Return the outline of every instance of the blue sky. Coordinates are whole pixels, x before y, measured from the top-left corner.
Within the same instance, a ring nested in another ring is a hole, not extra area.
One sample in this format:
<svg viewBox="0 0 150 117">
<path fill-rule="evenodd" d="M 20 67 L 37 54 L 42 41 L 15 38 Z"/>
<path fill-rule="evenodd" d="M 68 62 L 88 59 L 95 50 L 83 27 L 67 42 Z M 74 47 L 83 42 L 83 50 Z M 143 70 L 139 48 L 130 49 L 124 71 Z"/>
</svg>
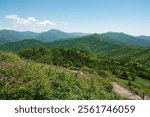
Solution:
<svg viewBox="0 0 150 117">
<path fill-rule="evenodd" d="M 73 32 L 100 33 L 111 31 L 118 32 L 123 32 L 134 35 L 150 35 L 150 0 L 0 0 L 0 29 L 11 29 L 21 31 L 27 31 L 25 30 L 40 32 L 48 30 L 54 28 L 59 29 L 63 31 L 69 32 Z"/>
</svg>

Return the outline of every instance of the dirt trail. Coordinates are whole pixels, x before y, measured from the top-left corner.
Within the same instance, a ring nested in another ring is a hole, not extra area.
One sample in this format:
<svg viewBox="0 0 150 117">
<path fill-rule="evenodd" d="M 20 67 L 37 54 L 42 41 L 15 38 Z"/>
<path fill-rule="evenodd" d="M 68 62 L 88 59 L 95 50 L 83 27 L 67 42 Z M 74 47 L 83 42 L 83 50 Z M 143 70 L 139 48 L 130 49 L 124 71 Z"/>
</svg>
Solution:
<svg viewBox="0 0 150 117">
<path fill-rule="evenodd" d="M 142 100 L 142 98 L 140 96 L 136 95 L 127 89 L 123 87 L 115 82 L 112 82 L 113 87 L 113 91 L 119 95 L 126 98 L 130 100 Z"/>
<path fill-rule="evenodd" d="M 113 91 L 119 95 L 130 100 L 141 100 L 143 99 L 139 96 L 135 94 L 129 90 L 119 84 L 115 82 L 112 82 L 113 87 Z M 86 76 L 82 71 L 78 71 L 67 69 L 65 67 L 65 70 L 78 76 L 79 77 L 81 77 L 84 78 L 82 77 L 86 78 Z M 146 96 L 145 97 L 146 100 L 150 100 L 150 97 Z"/>
</svg>

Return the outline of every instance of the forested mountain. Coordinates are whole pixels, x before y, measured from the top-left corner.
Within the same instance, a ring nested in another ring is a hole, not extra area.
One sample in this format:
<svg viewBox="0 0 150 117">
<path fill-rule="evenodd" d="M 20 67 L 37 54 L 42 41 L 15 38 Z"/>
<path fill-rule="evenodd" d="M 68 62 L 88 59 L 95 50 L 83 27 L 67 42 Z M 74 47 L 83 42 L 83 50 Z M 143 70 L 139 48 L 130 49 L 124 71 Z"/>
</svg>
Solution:
<svg viewBox="0 0 150 117">
<path fill-rule="evenodd" d="M 19 54 L 20 56 L 25 58 L 28 59 L 34 60 L 34 61 L 43 63 L 55 65 L 59 66 L 68 67 L 79 67 L 88 66 L 92 66 L 93 63 L 94 65 L 94 61 L 96 56 L 93 55 L 85 51 L 83 51 L 75 49 L 59 48 L 52 49 L 42 48 L 36 48 L 38 49 L 32 48 L 34 49 L 26 49 L 22 51 L 19 52 Z"/>
<path fill-rule="evenodd" d="M 5 38 L 7 40 L 11 42 L 17 41 L 25 39 L 29 39 L 34 38 L 38 35 L 38 33 L 30 32 L 21 32 L 10 30 L 0 30 L 0 37 Z"/>
<path fill-rule="evenodd" d="M 133 62 L 131 61 L 137 62 L 145 66 L 146 67 L 150 67 L 150 60 L 149 62 L 150 58 L 150 48 L 146 48 L 137 46 L 123 46 L 117 49 L 112 51 L 112 52 L 105 56 L 107 58 L 113 59 L 121 61 L 125 63 L 126 62 Z"/>
<path fill-rule="evenodd" d="M 109 37 L 113 39 L 117 42 L 121 44 L 130 45 L 134 45 L 148 47 L 150 46 L 150 40 L 144 39 L 146 38 L 141 38 L 129 35 L 122 33 L 108 32 L 109 33 L 105 33 L 101 34 L 107 37 Z"/>
<path fill-rule="evenodd" d="M 21 38 L 24 39 L 34 39 L 41 33 L 37 33 L 29 31 L 24 31 L 26 32 L 21 32 L 21 34 L 22 34 L 27 38 Z"/>
<path fill-rule="evenodd" d="M 10 43 L 5 44 L 1 46 L 0 45 L 0 50 L 7 51 L 19 51 L 21 49 L 38 47 L 42 47 L 55 48 L 74 48 L 82 50 L 85 50 L 89 52 L 96 53 L 107 54 L 105 53 L 111 52 L 111 51 L 120 47 L 120 45 L 116 44 L 116 42 L 112 40 L 110 41 L 113 43 L 108 42 L 108 40 L 111 40 L 107 37 L 96 34 L 91 35 L 82 37 L 74 38 L 76 39 L 61 40 L 48 43 L 43 43 L 42 41 L 40 45 L 40 41 L 33 40 L 32 39 L 30 44 L 30 40 L 26 40 Z M 38 46 L 37 44 L 38 42 Z"/>
<path fill-rule="evenodd" d="M 0 38 L 4 38 L 2 39 L 0 39 L 0 43 L 3 44 L 5 43 L 1 42 L 4 39 L 8 41 L 6 42 L 13 42 L 22 40 L 27 39 L 33 39 L 38 40 L 44 42 L 49 42 L 59 40 L 73 39 L 77 39 L 79 37 L 83 38 L 90 34 L 80 33 L 75 32 L 73 33 L 62 32 L 62 31 L 54 29 L 52 29 L 46 32 L 38 33 L 31 32 L 29 31 L 23 32 L 19 32 L 11 30 L 1 30 L 0 33 Z M 93 38 L 92 36 L 95 35 L 96 38 L 101 38 L 101 41 L 105 41 L 106 42 L 115 44 L 126 45 L 135 45 L 139 46 L 148 47 L 150 46 L 150 38 L 147 36 L 141 36 L 137 37 L 129 35 L 123 33 L 107 32 L 109 33 L 97 34 L 92 34 L 91 33 L 91 38 Z"/>
<path fill-rule="evenodd" d="M 90 33 L 85 33 L 77 32 L 74 32 L 70 33 L 70 34 L 76 37 L 83 36 L 90 35 Z"/>
<path fill-rule="evenodd" d="M 27 39 L 35 39 L 37 40 L 49 42 L 54 40 L 63 39 L 78 37 L 83 36 L 88 34 L 80 33 L 75 33 L 77 32 L 72 33 L 68 33 L 60 31 L 55 29 L 52 29 L 46 32 L 38 33 L 28 31 L 24 32 L 20 32 L 11 30 L 0 30 L 0 37 L 3 38 L 4 38 L 10 42 L 13 42 L 22 40 Z M 1 44 L 1 40 L 0 38 L 0 42 Z"/>
<path fill-rule="evenodd" d="M 103 76 L 103 77 L 107 77 L 108 72 L 116 76 L 117 78 L 125 80 L 131 88 L 139 92 L 137 93 L 140 94 L 143 92 L 149 95 L 150 95 L 150 90 L 149 92 L 147 88 L 149 84 L 144 86 L 144 84 L 139 83 L 139 85 L 134 84 L 136 85 L 133 86 L 134 82 L 140 78 L 143 78 L 138 82 L 142 82 L 146 80 L 150 80 L 150 62 L 147 60 L 150 58 L 149 55 L 146 55 L 147 53 L 149 54 L 150 50 L 148 49 L 141 48 L 141 51 L 138 47 L 133 48 L 132 46 L 131 53 L 133 52 L 135 54 L 127 55 L 120 59 L 116 58 L 120 56 L 116 55 L 112 56 L 114 57 L 107 56 L 103 57 L 99 57 L 97 56 L 84 51 L 80 51 L 76 49 L 59 49 L 61 48 L 55 49 L 48 49 L 44 48 L 34 49 L 30 49 L 24 50 L 20 52 L 19 53 L 20 56 L 26 59 L 35 61 L 36 62 L 44 63 L 50 65 L 54 65 L 61 66 L 67 68 L 72 68 L 82 70 L 86 70 L 91 73 L 96 73 Z M 121 52 L 125 48 L 131 48 L 129 47 L 125 47 L 121 49 L 120 48 Z M 126 58 L 129 57 L 129 59 Z M 137 50 L 139 49 L 140 51 Z M 128 52 L 123 52 L 126 53 Z"/>
<path fill-rule="evenodd" d="M 9 41 L 2 37 L 0 37 L 0 46 L 4 44 L 9 42 Z"/>
<path fill-rule="evenodd" d="M 115 43 L 117 42 L 113 41 L 110 41 L 113 43 L 111 43 L 105 40 L 109 40 L 108 38 L 97 34 L 92 34 L 94 35 L 90 35 L 82 37 L 81 37 L 74 39 L 70 40 L 56 41 L 49 43 L 48 42 L 48 47 L 51 48 L 76 48 L 81 50 L 85 50 L 89 52 L 96 53 L 104 53 L 111 52 L 112 50 L 120 47 L 121 46 Z"/>
<path fill-rule="evenodd" d="M 22 49 L 33 48 L 46 47 L 47 44 L 43 42 L 37 40 L 31 39 L 27 39 L 25 40 L 19 41 L 7 43 L 3 45 L 0 46 L 0 50 L 5 51 L 12 51 L 16 52 L 22 50 Z"/>
<path fill-rule="evenodd" d="M 143 39 L 150 40 L 150 36 L 138 36 L 138 37 Z"/>
<path fill-rule="evenodd" d="M 20 32 L 11 30 L 0 30 L 0 38 L 3 38 L 9 42 L 13 42 L 22 40 L 27 39 L 33 39 L 45 42 L 49 42 L 59 40 L 73 39 L 84 36 L 91 35 L 89 34 L 75 32 L 71 33 L 63 32 L 59 30 L 53 29 L 52 29 L 46 32 L 37 33 L 28 31 L 24 32 Z M 98 34 L 94 34 L 103 38 L 103 41 L 106 41 L 110 43 L 114 43 L 124 45 L 134 45 L 148 47 L 150 46 L 150 37 L 146 36 L 141 36 L 137 37 L 125 34 L 124 33 L 108 32 L 109 33 Z M 3 39 L 0 39 L 1 40 Z"/>
<path fill-rule="evenodd" d="M 2 93 L 4 97 L 0 97 L 2 99 L 23 99 L 21 98 L 30 99 L 115 99 L 121 99 L 114 94 L 113 95 L 111 81 L 112 77 L 115 77 L 118 82 L 119 79 L 121 83 L 126 83 L 125 85 L 136 93 L 140 95 L 144 93 L 145 94 L 150 96 L 150 91 L 148 90 L 150 77 L 150 49 L 145 47 L 126 45 L 122 44 L 118 44 L 115 40 L 100 34 L 94 34 L 78 38 L 65 40 L 56 41 L 47 43 L 36 40 L 25 40 L 14 42 L 8 43 L 1 46 L 0 45 L 0 49 L 4 51 L 13 51 L 17 53 L 23 60 L 16 55 L 12 53 L 0 52 L 0 65 L 4 68 L 0 70 L 3 79 L 9 76 L 10 79 L 9 82 L 12 90 L 8 92 L 6 88 Z M 98 78 L 95 82 L 95 75 L 91 80 L 91 75 L 87 76 L 83 75 L 85 79 L 81 78 L 85 84 L 79 84 L 84 87 L 81 87 L 76 84 L 71 84 L 74 83 L 81 82 L 80 78 L 76 80 L 77 75 L 69 76 L 71 75 L 63 75 L 64 73 L 66 74 L 67 72 L 63 70 L 63 73 L 57 73 L 53 71 L 49 73 L 49 66 L 57 66 L 58 71 L 60 66 L 67 70 L 72 69 L 83 71 L 87 73 L 95 74 Z M 26 87 L 26 85 L 30 85 L 31 80 L 33 82 L 31 84 L 33 95 L 29 96 L 26 92 L 26 90 L 23 90 L 26 97 L 18 92 L 22 90 L 20 86 Z M 15 93 L 17 93 L 16 97 L 11 97 L 11 92 L 12 94 L 15 88 L 12 84 L 13 82 L 17 83 L 18 88 Z M 85 94 L 82 95 L 76 94 L 76 88 L 83 89 L 80 91 Z M 38 88 L 37 77 L 42 82 L 40 86 L 43 90 L 42 91 Z M 86 96 L 87 90 L 95 91 L 90 95 Z M 49 77 L 55 77 L 56 79 L 53 82 L 53 78 L 50 81 Z M 71 93 L 71 96 L 67 97 L 66 91 L 67 89 L 67 93 Z M 2 85 L 5 86 L 6 85 L 5 80 L 3 80 Z M 27 76 L 30 76 L 29 80 L 26 80 Z M 48 93 L 47 90 L 49 91 L 52 87 L 52 91 Z M 23 59 L 27 59 L 25 63 L 24 63 Z M 39 73 L 39 78 L 35 74 Z M 103 94 L 98 91 L 106 92 Z M 19 76 L 24 76 L 20 78 L 16 78 Z M 69 85 L 65 83 L 69 81 Z M 107 79 L 108 75 L 109 77 L 108 82 Z M 104 88 L 103 85 L 107 87 L 108 88 Z M 98 94 L 99 92 L 101 95 L 100 97 Z M 57 74 L 59 78 L 56 78 Z M 61 87 L 61 91 L 58 87 Z M 69 87 L 73 87 L 71 90 Z M 96 87 L 100 85 L 101 87 Z M 12 71 L 15 69 L 15 72 Z M 12 61 L 12 63 L 8 63 Z M 74 79 L 73 81 L 70 79 Z M 102 82 L 102 84 L 98 84 Z M 14 65 L 11 64 L 14 63 Z"/>
<path fill-rule="evenodd" d="M 52 29 L 46 32 L 44 32 L 38 35 L 36 38 L 37 39 L 41 41 L 48 42 L 62 39 L 66 39 L 73 38 L 81 36 L 82 36 L 86 35 L 82 33 L 68 33 L 60 31 L 55 29 Z"/>
</svg>

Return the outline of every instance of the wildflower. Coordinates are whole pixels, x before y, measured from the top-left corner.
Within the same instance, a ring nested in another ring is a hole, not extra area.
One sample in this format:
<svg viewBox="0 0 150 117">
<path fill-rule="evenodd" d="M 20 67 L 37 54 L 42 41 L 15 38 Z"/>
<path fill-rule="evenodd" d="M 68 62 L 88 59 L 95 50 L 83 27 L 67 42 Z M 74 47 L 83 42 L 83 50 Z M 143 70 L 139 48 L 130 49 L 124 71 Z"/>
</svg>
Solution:
<svg viewBox="0 0 150 117">
<path fill-rule="evenodd" d="M 3 81 L 4 79 L 4 78 L 0 76 L 0 81 Z"/>
</svg>

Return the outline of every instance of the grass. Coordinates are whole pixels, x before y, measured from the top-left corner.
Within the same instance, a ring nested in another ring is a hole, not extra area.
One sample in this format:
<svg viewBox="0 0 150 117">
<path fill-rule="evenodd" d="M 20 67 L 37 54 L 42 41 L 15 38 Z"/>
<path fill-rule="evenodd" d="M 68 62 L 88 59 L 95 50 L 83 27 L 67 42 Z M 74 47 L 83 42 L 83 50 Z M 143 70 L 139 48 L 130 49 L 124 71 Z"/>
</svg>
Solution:
<svg viewBox="0 0 150 117">
<path fill-rule="evenodd" d="M 150 98 L 150 81 L 142 78 L 137 77 L 139 78 L 135 78 L 137 79 L 131 83 L 133 84 L 130 86 L 128 86 L 128 81 L 126 80 L 121 79 L 117 78 L 113 78 L 113 81 L 117 82 L 123 86 L 134 92 L 136 94 L 142 97 L 143 94 L 149 96 Z"/>
<path fill-rule="evenodd" d="M 31 61 L 19 59 L 21 58 L 15 54 L 11 53 L 4 53 L 0 52 L 0 99 L 8 99 L 19 100 L 23 99 L 32 100 L 30 99 L 39 100 L 71 100 L 90 100 L 109 99 L 107 100 L 116 99 L 123 99 L 118 96 L 112 92 L 112 87 L 111 82 L 109 79 L 101 77 L 96 74 L 86 74 L 87 78 L 76 76 L 68 71 L 68 72 L 64 69 L 59 67 L 46 65 L 47 64 L 42 64 Z"/>
</svg>

